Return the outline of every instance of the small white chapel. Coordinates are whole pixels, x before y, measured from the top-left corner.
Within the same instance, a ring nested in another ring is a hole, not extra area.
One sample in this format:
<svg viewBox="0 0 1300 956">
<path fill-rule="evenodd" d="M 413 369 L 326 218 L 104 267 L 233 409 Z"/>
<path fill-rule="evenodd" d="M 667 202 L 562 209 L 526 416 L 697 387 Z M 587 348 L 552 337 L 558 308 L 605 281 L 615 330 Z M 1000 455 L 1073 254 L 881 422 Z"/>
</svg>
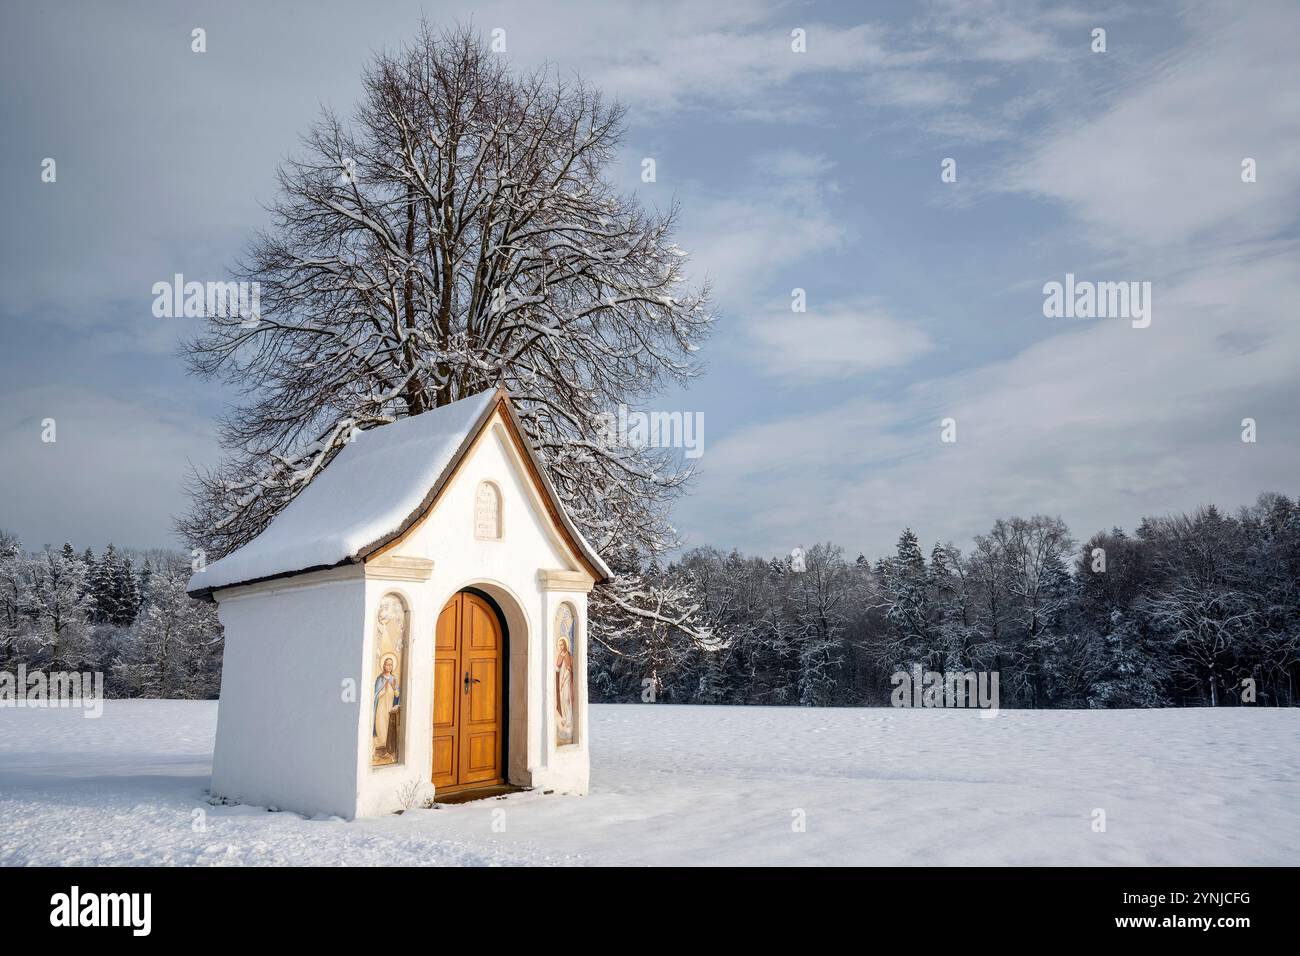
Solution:
<svg viewBox="0 0 1300 956">
<path fill-rule="evenodd" d="M 210 793 L 229 801 L 347 819 L 389 813 L 447 795 L 469 797 L 513 785 L 583 795 L 588 789 L 587 594 L 611 572 L 566 514 L 504 391 L 497 388 L 357 435 L 325 469 L 250 543 L 193 574 L 188 589 L 191 596 L 216 602 L 226 641 Z"/>
</svg>

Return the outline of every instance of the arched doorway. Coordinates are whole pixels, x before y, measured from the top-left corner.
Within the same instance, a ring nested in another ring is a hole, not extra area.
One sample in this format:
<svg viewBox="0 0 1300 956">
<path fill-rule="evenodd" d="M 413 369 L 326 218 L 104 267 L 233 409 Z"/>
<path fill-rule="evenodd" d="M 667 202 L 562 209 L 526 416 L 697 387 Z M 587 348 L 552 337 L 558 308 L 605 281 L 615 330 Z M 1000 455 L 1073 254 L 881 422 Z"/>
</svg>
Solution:
<svg viewBox="0 0 1300 956">
<path fill-rule="evenodd" d="M 505 784 L 506 780 L 506 674 L 508 662 L 508 636 L 502 614 L 485 594 L 469 589 L 456 592 L 440 612 L 436 627 L 435 643 L 431 781 L 440 793 Z"/>
</svg>

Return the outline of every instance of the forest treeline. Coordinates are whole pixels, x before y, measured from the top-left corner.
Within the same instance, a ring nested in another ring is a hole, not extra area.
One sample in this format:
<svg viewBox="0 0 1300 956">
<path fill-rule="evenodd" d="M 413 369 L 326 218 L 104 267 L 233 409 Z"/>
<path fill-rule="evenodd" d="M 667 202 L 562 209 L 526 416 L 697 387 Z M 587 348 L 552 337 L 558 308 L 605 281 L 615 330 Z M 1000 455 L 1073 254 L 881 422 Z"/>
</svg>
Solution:
<svg viewBox="0 0 1300 956">
<path fill-rule="evenodd" d="M 1269 492 L 1233 517 L 1210 505 L 1187 514 L 1143 519 L 1131 534 L 1116 528 L 1078 544 L 1060 517 L 998 519 L 968 552 L 937 543 L 926 556 L 912 531 L 903 530 L 894 553 L 873 561 L 860 554 L 854 561 L 836 544 L 817 544 L 799 557 L 773 559 L 708 548 L 695 549 L 662 573 L 691 579 L 720 640 L 718 649 L 682 645 L 660 630 L 644 636 L 640 659 L 592 643 L 589 679 L 592 701 L 658 700 L 686 703 L 826 706 L 888 705 L 895 672 L 912 670 L 999 672 L 1001 707 L 1080 708 L 1295 704 L 1300 656 L 1300 500 Z"/>
<path fill-rule="evenodd" d="M 924 671 L 997 671 L 1001 706 L 1033 708 L 1295 705 L 1300 677 L 1300 500 L 1270 493 L 1231 516 L 1210 505 L 1187 514 L 1143 519 L 1131 534 L 1116 528 L 1079 543 L 1058 517 L 1002 518 L 967 551 L 936 543 L 927 554 L 911 530 L 903 530 L 894 553 L 871 561 L 827 542 L 809 548 L 799 557 L 768 558 L 699 547 L 651 576 L 695 592 L 700 614 L 718 638 L 711 646 L 688 642 L 664 628 L 646 627 L 637 634 L 638 647 L 612 649 L 593 639 L 589 649 L 589 689 L 593 702 L 664 701 L 686 703 L 828 706 L 888 706 L 894 674 L 919 665 Z M 0 531 L 0 669 L 98 671 L 110 697 L 215 698 L 219 692 L 222 644 L 214 605 L 192 600 L 184 592 L 191 568 L 179 552 L 78 552 L 70 545 L 27 553 L 13 536 Z"/>
<path fill-rule="evenodd" d="M 190 599 L 184 590 L 191 572 L 188 560 L 178 553 L 158 550 L 136 555 L 108 546 L 96 557 L 89 548 L 79 554 L 71 544 L 27 553 L 14 535 L 0 530 L 0 670 L 15 671 L 20 663 L 30 672 L 95 672 L 104 674 L 104 692 L 109 697 L 212 699 L 219 694 L 223 636 L 213 605 Z"/>
</svg>

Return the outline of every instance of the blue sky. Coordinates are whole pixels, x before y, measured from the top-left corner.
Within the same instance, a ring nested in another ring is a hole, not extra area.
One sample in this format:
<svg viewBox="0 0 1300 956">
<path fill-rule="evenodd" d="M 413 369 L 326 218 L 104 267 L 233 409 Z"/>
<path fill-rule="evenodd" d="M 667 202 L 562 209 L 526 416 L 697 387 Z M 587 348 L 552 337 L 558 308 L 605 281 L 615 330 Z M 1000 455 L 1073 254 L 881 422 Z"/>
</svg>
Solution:
<svg viewBox="0 0 1300 956">
<path fill-rule="evenodd" d="M 1059 512 L 1078 535 L 1210 501 L 1234 508 L 1265 489 L 1295 493 L 1300 461 L 1300 267 L 1296 232 L 1300 178 L 1300 68 L 1292 50 L 1300 16 L 1295 4 L 773 3 L 611 3 L 164 4 L 13 4 L 0 17 L 3 225 L 0 229 L 0 483 L 0 522 L 29 544 L 168 546 L 188 464 L 215 460 L 214 421 L 233 393 L 187 377 L 173 350 L 188 321 L 153 318 L 151 284 L 176 274 L 219 279 L 263 220 L 276 166 L 326 103 L 344 112 L 357 100 L 359 71 L 373 50 L 402 42 L 420 17 L 504 29 L 512 62 L 579 73 L 628 105 L 629 126 L 614 181 L 650 205 L 681 204 L 681 239 L 697 277 L 712 280 L 720 323 L 704 351 L 708 374 L 653 407 L 703 412 L 706 441 L 695 484 L 674 515 L 685 540 L 776 553 L 827 538 L 873 556 L 891 547 L 901 526 L 964 546 L 999 515 Z M 1151 281 L 1153 324 L 1044 318 L 1042 285 L 1070 273 L 1097 281 Z M 941 443 L 939 421 L 956 418 L 958 442 Z M 207 30 L 208 52 L 190 52 L 190 29 Z M 1242 418 L 1257 419 L 1258 442 L 1240 442 Z M 40 442 L 40 420 L 57 420 L 58 442 Z M 56 158 L 57 183 L 40 182 L 41 159 Z M 794 287 L 806 289 L 808 313 L 790 312 Z M 1257 160 L 1258 182 L 1241 182 L 1242 158 Z M 642 158 L 656 159 L 657 182 L 640 182 Z M 957 160 L 957 182 L 940 182 L 943 158 Z M 1106 29 L 1106 53 L 1090 51 L 1093 28 Z M 794 28 L 806 30 L 807 52 L 790 50 Z"/>
</svg>

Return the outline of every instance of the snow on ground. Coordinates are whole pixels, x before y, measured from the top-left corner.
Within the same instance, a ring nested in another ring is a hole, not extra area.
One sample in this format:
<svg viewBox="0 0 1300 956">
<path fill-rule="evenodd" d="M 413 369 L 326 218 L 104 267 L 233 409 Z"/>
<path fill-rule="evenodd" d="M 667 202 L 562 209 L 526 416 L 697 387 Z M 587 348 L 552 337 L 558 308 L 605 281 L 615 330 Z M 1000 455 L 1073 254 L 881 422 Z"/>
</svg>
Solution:
<svg viewBox="0 0 1300 956">
<path fill-rule="evenodd" d="M 687 707 L 660 704 L 592 707 L 592 794 L 584 797 L 522 793 L 491 800 L 354 822 L 306 819 L 293 813 L 206 803 L 217 705 L 208 702 L 108 701 L 101 719 L 85 719 L 79 711 L 0 709 L 0 864 L 856 864 L 883 865 L 1049 864 L 1297 864 L 1300 854 L 1300 710 L 1012 711 L 987 720 L 974 711 Z M 1106 833 L 1092 831 L 1095 807 L 1106 812 Z M 504 809 L 505 832 L 493 831 L 494 811 Z M 805 833 L 791 826 L 799 809 L 806 815 Z"/>
</svg>

